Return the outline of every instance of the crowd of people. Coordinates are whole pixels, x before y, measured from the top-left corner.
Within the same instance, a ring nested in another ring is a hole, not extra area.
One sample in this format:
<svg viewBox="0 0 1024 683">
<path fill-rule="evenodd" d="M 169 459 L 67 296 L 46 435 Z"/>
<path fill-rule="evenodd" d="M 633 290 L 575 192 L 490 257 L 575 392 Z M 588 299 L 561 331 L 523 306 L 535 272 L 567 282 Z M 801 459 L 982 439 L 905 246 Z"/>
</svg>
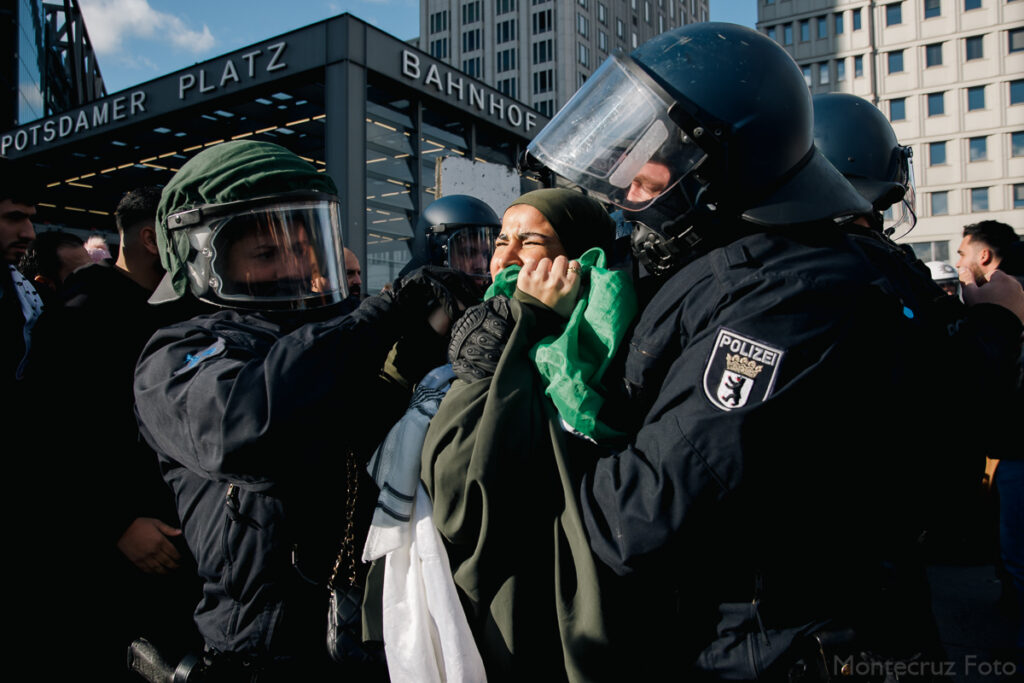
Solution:
<svg viewBox="0 0 1024 683">
<path fill-rule="evenodd" d="M 35 234 L 32 222 L 39 189 L 18 163 L 0 159 L 3 373 L 13 480 L 38 493 L 8 501 L 22 578 L 10 612 L 25 635 L 21 654 L 46 667 L 58 654 L 103 680 L 132 679 L 124 660 L 131 642 L 135 669 L 191 681 L 600 681 L 668 671 L 682 680 L 826 681 L 844 674 L 879 681 L 898 670 L 924 681 L 949 676 L 924 577 L 927 557 L 958 546 L 982 485 L 998 490 L 1001 564 L 1019 628 L 1024 610 L 1024 455 L 1015 425 L 1021 416 L 1024 297 L 1021 240 L 1011 227 L 991 220 L 965 226 L 952 296 L 896 238 L 914 226 L 912 156 L 874 105 L 850 95 L 810 96 L 800 70 L 780 46 L 749 28 L 703 23 L 675 29 L 605 63 L 529 145 L 520 170 L 557 173 L 560 186 L 528 192 L 498 214 L 471 195 L 441 197 L 420 212 L 407 268 L 380 293 L 365 292 L 358 258 L 345 244 L 333 179 L 281 146 L 245 139 L 198 152 L 164 185 L 127 192 L 115 212 L 120 244 L 115 256 L 62 231 Z M 1007 425 L 981 442 L 969 433 L 920 428 L 948 409 L 947 374 L 959 379 L 961 423 Z M 1006 660 L 1020 663 L 1024 629 Z"/>
</svg>

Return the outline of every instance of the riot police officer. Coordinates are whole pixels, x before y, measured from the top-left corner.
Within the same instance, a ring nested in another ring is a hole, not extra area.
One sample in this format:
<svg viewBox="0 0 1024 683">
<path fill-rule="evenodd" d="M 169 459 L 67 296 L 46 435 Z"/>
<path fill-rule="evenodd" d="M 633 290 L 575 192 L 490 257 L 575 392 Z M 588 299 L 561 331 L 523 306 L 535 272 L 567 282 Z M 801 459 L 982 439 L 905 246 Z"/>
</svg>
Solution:
<svg viewBox="0 0 1024 683">
<path fill-rule="evenodd" d="M 580 482 L 581 502 L 591 549 L 614 571 L 655 592 L 639 602 L 662 631 L 651 649 L 689 678 L 780 679 L 814 674 L 815 660 L 830 669 L 846 660 L 820 656 L 821 643 L 850 642 L 827 635 L 856 630 L 862 648 L 882 643 L 898 654 L 901 646 L 879 633 L 885 616 L 886 557 L 913 538 L 918 527 L 905 491 L 915 469 L 913 440 L 905 430 L 883 436 L 872 431 L 883 396 L 913 402 L 927 370 L 915 361 L 919 342 L 909 310 L 885 276 L 891 253 L 841 225 L 873 208 L 813 146 L 812 102 L 799 69 L 780 46 L 754 31 L 729 24 L 700 23 L 665 32 L 629 54 L 614 53 L 531 143 L 532 159 L 621 208 L 635 223 L 633 250 L 656 283 L 630 341 L 624 381 L 635 411 L 628 445 L 592 463 Z"/>
<path fill-rule="evenodd" d="M 408 400 L 407 384 L 441 360 L 433 357 L 394 362 L 389 368 L 399 381 L 379 374 L 389 349 L 435 347 L 440 335 L 426 321 L 439 310 L 452 319 L 457 316 L 464 279 L 449 271 L 418 271 L 395 282 L 393 291 L 369 298 L 350 315 L 339 316 L 347 292 L 339 205 L 332 180 L 286 149 L 267 143 L 240 140 L 206 149 L 184 165 L 163 191 L 157 217 L 161 259 L 168 273 L 154 295 L 153 302 L 191 296 L 220 307 L 221 311 L 162 329 L 150 340 L 137 366 L 135 389 L 142 433 L 159 455 L 165 478 L 174 490 L 185 536 L 205 587 L 194 618 L 207 646 L 206 658 L 213 680 L 320 680 L 331 675 L 325 648 L 327 592 L 323 586 L 347 529 L 345 509 L 359 485 L 346 472 L 357 471 L 350 460 L 369 449 L 402 412 Z M 372 509 L 373 495 L 361 500 Z"/>
<path fill-rule="evenodd" d="M 411 247 L 412 259 L 403 272 L 427 264 L 449 267 L 469 275 L 485 286 L 490 281 L 489 264 L 495 239 L 501 226 L 501 220 L 484 201 L 468 195 L 448 195 L 434 201 L 425 208 L 418 218 Z"/>
</svg>

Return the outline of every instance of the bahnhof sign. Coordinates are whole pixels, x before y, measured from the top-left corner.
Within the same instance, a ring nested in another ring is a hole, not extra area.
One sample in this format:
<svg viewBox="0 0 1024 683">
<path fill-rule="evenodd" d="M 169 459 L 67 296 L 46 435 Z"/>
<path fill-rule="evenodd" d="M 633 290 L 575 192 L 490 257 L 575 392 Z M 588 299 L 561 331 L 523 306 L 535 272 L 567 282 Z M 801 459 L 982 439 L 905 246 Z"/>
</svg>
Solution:
<svg viewBox="0 0 1024 683">
<path fill-rule="evenodd" d="M 418 212 L 435 198 L 435 160 L 453 154 L 484 162 L 511 165 L 528 140 L 548 121 L 542 114 L 346 13 L 182 70 L 68 111 L 0 133 L 0 153 L 32 165 L 46 185 L 38 209 L 38 222 L 83 229 L 114 230 L 113 211 L 123 192 L 145 185 L 165 185 L 180 165 L 203 148 L 234 139 L 256 139 L 282 144 L 332 176 L 338 186 L 344 212 L 346 244 L 361 258 L 367 291 L 375 291 L 393 278 L 410 257 L 407 246 Z"/>
</svg>

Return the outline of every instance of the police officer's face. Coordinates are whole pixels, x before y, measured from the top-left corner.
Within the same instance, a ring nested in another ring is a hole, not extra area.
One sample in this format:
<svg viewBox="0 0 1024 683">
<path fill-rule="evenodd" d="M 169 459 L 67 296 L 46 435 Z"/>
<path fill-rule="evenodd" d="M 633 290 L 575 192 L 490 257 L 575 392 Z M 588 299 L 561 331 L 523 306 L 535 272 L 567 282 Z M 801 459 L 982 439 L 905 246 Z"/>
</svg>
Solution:
<svg viewBox="0 0 1024 683">
<path fill-rule="evenodd" d="M 36 213 L 35 207 L 8 199 L 2 199 L 0 203 L 0 255 L 7 264 L 16 264 L 24 254 L 28 245 L 36 236 L 31 219 Z"/>
<path fill-rule="evenodd" d="M 671 178 L 671 173 L 667 166 L 658 162 L 647 162 L 633 179 L 626 198 L 629 203 L 640 204 L 645 203 L 657 197 L 667 188 Z"/>
<path fill-rule="evenodd" d="M 307 230 L 301 223 L 292 223 L 290 230 L 277 231 L 264 226 L 259 226 L 234 242 L 229 248 L 226 275 L 228 279 L 238 283 L 266 283 L 282 281 L 303 281 L 310 284 L 312 277 L 312 253 Z"/>
<path fill-rule="evenodd" d="M 503 216 L 501 231 L 495 242 L 494 252 L 490 262 L 490 273 L 492 278 L 509 265 L 523 265 L 528 261 L 538 261 L 544 258 L 553 259 L 559 255 L 568 256 L 555 231 L 539 210 L 530 205 L 520 204 L 508 208 Z"/>
</svg>

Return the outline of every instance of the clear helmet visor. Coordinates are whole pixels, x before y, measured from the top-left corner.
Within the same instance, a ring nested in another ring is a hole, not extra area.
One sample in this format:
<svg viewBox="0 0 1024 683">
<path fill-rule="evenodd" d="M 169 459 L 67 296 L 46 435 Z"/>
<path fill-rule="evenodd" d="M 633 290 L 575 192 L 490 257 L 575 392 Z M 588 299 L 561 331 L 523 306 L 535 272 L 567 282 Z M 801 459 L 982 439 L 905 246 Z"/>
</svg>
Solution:
<svg viewBox="0 0 1024 683">
<path fill-rule="evenodd" d="M 493 226 L 469 226 L 458 229 L 451 234 L 446 245 L 448 264 L 450 268 L 460 271 L 475 278 L 486 279 L 490 278 L 489 268 L 495 241 L 500 228 Z"/>
<path fill-rule="evenodd" d="M 637 73 L 639 69 L 624 56 L 616 54 L 609 57 L 533 140 L 528 147 L 529 154 L 542 164 L 570 181 L 618 207 L 633 211 L 645 209 L 682 179 L 705 157 L 705 152 L 669 117 L 669 109 L 675 102 Z"/>
<path fill-rule="evenodd" d="M 916 191 L 912 159 L 908 154 L 904 161 L 905 165 L 901 173 L 900 181 L 905 187 L 904 197 L 883 212 L 883 232 L 893 239 L 898 239 L 906 236 L 916 226 Z"/>
<path fill-rule="evenodd" d="M 341 229 L 340 208 L 336 198 L 251 206 L 234 213 L 218 216 L 210 221 L 210 292 L 224 303 L 270 309 L 299 309 L 317 307 L 343 301 L 348 294 Z"/>
</svg>

